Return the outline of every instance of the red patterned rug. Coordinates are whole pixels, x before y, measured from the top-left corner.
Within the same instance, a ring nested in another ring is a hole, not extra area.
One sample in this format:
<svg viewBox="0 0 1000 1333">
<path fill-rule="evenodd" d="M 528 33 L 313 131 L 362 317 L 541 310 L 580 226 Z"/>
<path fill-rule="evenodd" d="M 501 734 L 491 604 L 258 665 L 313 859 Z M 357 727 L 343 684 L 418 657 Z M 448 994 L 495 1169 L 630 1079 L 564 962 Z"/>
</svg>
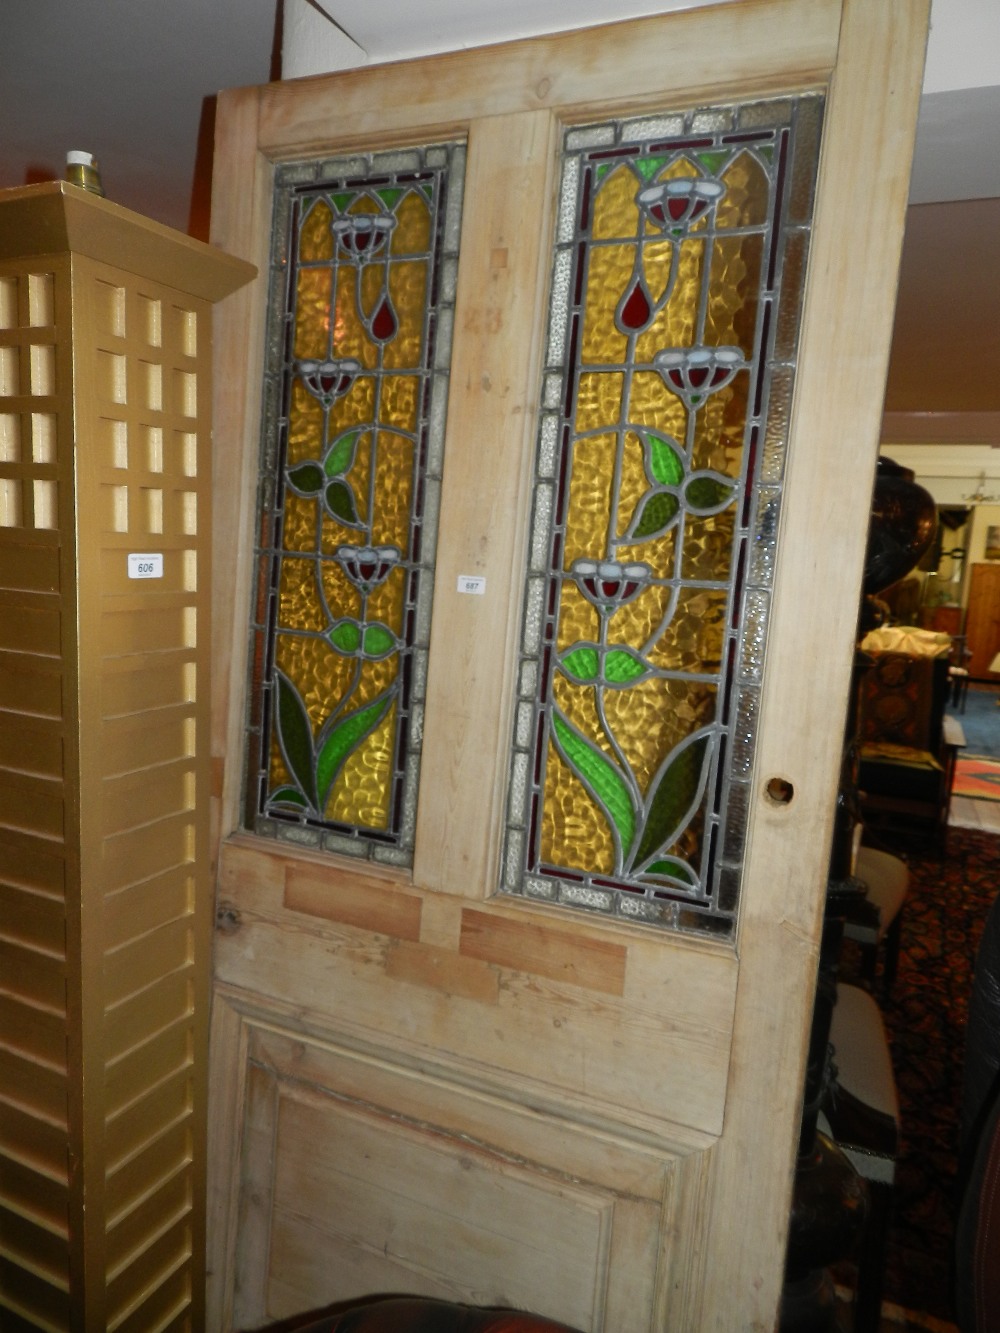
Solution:
<svg viewBox="0 0 1000 1333">
<path fill-rule="evenodd" d="M 1000 838 L 978 830 L 950 828 L 945 859 L 907 855 L 913 879 L 904 909 L 899 973 L 883 1013 L 890 1038 L 900 1104 L 902 1148 L 897 1165 L 894 1217 L 887 1256 L 885 1298 L 893 1303 L 943 1319 L 953 1318 L 950 1285 L 956 1199 L 957 1143 L 966 1021 L 975 957 L 987 912 L 1000 887 Z"/>
<path fill-rule="evenodd" d="M 953 796 L 996 801 L 1000 799 L 1000 760 L 976 756 L 962 756 L 957 759 L 952 791 Z"/>
</svg>

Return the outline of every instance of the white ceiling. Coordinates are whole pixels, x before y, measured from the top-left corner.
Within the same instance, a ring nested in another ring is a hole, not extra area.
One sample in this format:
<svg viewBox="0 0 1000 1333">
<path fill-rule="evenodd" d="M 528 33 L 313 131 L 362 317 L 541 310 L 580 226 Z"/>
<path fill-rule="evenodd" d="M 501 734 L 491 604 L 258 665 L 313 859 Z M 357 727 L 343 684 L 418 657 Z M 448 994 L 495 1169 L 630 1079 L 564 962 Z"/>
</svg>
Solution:
<svg viewBox="0 0 1000 1333">
<path fill-rule="evenodd" d="M 6 0 L 0 47 L 0 187 L 62 176 L 67 149 L 84 148 L 98 155 L 109 198 L 195 235 L 206 235 L 213 95 L 221 88 L 265 82 L 279 73 L 282 20 L 287 27 L 292 73 L 307 73 L 302 48 L 315 52 L 317 24 L 326 34 L 325 65 L 374 62 L 442 49 L 686 6 L 690 0 L 508 0 L 308 0 L 24 0 Z M 887 407 L 895 412 L 976 413 L 1000 439 L 1000 267 L 993 257 L 1000 233 L 1000 9 L 998 0 L 935 0 L 918 138 Z M 305 44 L 298 25 L 312 25 Z"/>
</svg>

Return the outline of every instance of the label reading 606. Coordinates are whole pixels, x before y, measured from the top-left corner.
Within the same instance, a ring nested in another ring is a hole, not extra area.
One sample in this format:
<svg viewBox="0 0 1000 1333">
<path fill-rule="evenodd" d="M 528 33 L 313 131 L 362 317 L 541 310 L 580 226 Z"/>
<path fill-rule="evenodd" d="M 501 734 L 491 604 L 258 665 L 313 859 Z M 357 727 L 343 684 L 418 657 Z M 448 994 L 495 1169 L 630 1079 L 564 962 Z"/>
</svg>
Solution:
<svg viewBox="0 0 1000 1333">
<path fill-rule="evenodd" d="M 145 553 L 141 554 L 129 553 L 127 557 L 128 575 L 129 579 L 158 578 L 163 578 L 163 557 L 162 553 L 150 554 Z"/>
</svg>

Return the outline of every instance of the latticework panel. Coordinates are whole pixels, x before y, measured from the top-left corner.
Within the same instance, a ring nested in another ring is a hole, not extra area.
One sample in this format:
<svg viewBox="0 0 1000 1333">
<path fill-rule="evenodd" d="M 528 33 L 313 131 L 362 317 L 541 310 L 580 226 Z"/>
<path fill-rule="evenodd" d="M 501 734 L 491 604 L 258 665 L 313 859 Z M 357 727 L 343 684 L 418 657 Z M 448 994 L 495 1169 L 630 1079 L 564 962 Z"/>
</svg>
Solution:
<svg viewBox="0 0 1000 1333">
<path fill-rule="evenodd" d="M 194 245 L 162 232 L 141 237 L 155 277 L 142 277 L 81 252 L 0 262 L 0 1325 L 57 1330 L 162 1330 L 200 1327 L 203 1322 L 204 1130 L 211 891 L 207 857 L 208 764 L 207 729 L 209 645 L 210 304 L 173 287 Z M 111 228 L 136 228 L 132 216 L 102 204 L 94 218 L 72 217 L 81 239 L 106 254 L 115 249 Z M 38 197 L 54 235 L 75 200 Z"/>
<path fill-rule="evenodd" d="M 93 443 L 80 467 L 79 573 L 80 622 L 91 629 L 80 644 L 81 772 L 84 783 L 81 858 L 83 899 L 100 931 L 101 969 L 82 976 L 83 1006 L 101 1014 L 100 1046 L 90 1051 L 84 1035 L 83 1059 L 99 1066 L 104 1105 L 84 1109 L 84 1140 L 100 1145 L 104 1214 L 104 1277 L 108 1329 L 153 1328 L 200 1300 L 201 1092 L 206 961 L 195 918 L 211 899 L 205 871 L 207 774 L 194 745 L 207 701 L 209 351 L 208 306 L 159 285 L 88 262 L 79 266 L 75 303 L 93 325 L 78 347 L 78 436 Z M 93 957 L 85 920 L 83 953 Z"/>
</svg>

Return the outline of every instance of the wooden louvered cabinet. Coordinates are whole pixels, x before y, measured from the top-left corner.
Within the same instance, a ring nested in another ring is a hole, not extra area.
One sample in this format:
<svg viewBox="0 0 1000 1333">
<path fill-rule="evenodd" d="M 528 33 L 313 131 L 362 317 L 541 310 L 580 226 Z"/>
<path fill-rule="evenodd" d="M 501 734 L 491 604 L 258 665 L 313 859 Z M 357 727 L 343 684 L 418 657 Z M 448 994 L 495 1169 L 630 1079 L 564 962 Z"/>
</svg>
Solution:
<svg viewBox="0 0 1000 1333">
<path fill-rule="evenodd" d="M 68 184 L 48 183 L 0 192 L 0 1327 L 80 1331 L 199 1328 L 203 1322 L 205 1066 L 212 891 L 207 856 L 210 488 L 211 305 L 251 278 L 253 267 Z"/>
</svg>

